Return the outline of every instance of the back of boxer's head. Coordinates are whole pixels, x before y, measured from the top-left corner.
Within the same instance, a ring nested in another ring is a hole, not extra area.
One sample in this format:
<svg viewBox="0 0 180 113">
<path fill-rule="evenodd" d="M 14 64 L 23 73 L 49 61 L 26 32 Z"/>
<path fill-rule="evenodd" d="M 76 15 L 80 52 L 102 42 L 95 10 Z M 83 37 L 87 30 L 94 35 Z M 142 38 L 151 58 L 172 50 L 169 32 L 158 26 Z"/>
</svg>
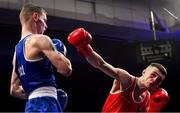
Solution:
<svg viewBox="0 0 180 113">
<path fill-rule="evenodd" d="M 43 14 L 43 13 L 47 14 L 47 12 L 41 7 L 37 6 L 33 4 L 25 4 L 22 8 L 19 16 L 21 24 L 23 22 L 27 22 L 31 17 L 34 12 L 38 13 L 39 14 Z"/>
<path fill-rule="evenodd" d="M 160 72 L 165 76 L 167 76 L 167 70 L 166 69 L 162 64 L 158 63 L 152 63 L 148 66 L 157 67 L 155 68 L 159 69 Z"/>
</svg>

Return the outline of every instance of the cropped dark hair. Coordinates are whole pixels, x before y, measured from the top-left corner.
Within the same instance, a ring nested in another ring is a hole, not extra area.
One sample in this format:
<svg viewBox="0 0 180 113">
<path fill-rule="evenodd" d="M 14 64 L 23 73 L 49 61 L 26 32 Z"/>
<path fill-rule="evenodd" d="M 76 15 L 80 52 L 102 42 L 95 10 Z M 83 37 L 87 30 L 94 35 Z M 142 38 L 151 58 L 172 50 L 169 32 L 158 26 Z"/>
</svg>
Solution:
<svg viewBox="0 0 180 113">
<path fill-rule="evenodd" d="M 167 76 L 167 70 L 166 69 L 162 64 L 158 63 L 151 63 L 150 66 L 158 68 L 163 75 Z"/>
</svg>

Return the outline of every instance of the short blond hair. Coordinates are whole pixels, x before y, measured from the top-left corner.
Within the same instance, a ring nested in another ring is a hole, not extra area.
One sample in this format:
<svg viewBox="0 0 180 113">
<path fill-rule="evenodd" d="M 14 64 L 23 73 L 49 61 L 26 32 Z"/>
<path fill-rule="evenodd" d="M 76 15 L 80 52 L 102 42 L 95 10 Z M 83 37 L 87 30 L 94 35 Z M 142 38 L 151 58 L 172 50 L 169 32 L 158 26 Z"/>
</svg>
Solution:
<svg viewBox="0 0 180 113">
<path fill-rule="evenodd" d="M 22 8 L 19 16 L 21 24 L 23 22 L 27 22 L 30 18 L 33 13 L 36 12 L 39 14 L 43 14 L 43 13 L 47 14 L 47 12 L 41 7 L 37 6 L 33 4 L 25 4 Z"/>
</svg>

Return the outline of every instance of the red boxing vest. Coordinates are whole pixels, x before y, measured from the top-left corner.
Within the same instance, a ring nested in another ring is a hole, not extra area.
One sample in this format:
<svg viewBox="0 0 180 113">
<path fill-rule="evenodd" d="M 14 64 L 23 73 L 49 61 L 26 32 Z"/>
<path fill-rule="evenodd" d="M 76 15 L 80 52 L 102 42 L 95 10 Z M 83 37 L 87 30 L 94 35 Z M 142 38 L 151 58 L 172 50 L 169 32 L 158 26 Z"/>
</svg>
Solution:
<svg viewBox="0 0 180 113">
<path fill-rule="evenodd" d="M 144 99 L 138 102 L 135 100 L 133 94 L 134 96 L 134 91 L 136 84 L 136 77 L 134 81 L 132 84 L 129 88 L 124 91 L 118 93 L 112 94 L 114 93 L 109 93 L 109 94 L 105 103 L 103 107 L 102 112 L 131 112 L 144 111 L 142 110 L 146 108 L 145 107 L 148 103 L 150 96 L 150 94 L 148 90 L 145 93 L 146 95 Z"/>
</svg>

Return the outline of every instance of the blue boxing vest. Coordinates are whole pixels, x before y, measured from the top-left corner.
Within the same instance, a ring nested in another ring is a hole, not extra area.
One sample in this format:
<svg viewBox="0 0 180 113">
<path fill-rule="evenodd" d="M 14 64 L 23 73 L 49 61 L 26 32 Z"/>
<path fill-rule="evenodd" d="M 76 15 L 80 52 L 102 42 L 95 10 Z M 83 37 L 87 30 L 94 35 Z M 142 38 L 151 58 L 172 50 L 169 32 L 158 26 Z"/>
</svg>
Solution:
<svg viewBox="0 0 180 113">
<path fill-rule="evenodd" d="M 56 83 L 55 76 L 52 70 L 52 65 L 49 60 L 45 57 L 39 58 L 41 59 L 31 60 L 27 60 L 24 55 L 24 51 L 25 43 L 26 39 L 32 34 L 29 34 L 21 40 L 19 42 L 16 46 L 15 48 L 16 56 L 15 71 L 21 82 L 22 86 L 24 89 L 28 97 L 33 90 L 34 90 L 40 87 L 47 86 L 52 86 L 56 87 L 57 86 Z"/>
</svg>

